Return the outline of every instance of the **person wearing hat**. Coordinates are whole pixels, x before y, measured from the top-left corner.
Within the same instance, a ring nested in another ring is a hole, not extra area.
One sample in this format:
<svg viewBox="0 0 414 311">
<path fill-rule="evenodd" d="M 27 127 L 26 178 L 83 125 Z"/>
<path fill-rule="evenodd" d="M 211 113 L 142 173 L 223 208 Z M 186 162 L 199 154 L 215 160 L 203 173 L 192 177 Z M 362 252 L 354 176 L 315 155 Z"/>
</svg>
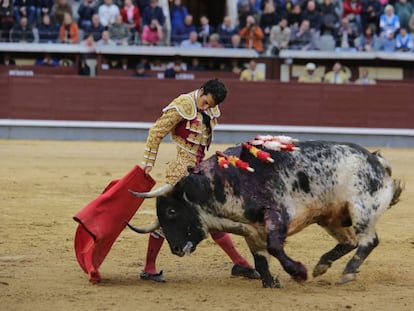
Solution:
<svg viewBox="0 0 414 311">
<path fill-rule="evenodd" d="M 298 82 L 305 83 L 321 83 L 322 81 L 321 77 L 315 74 L 316 66 L 315 64 L 310 62 L 311 63 L 307 63 L 305 67 L 306 71 L 300 76 L 299 77 Z"/>
<path fill-rule="evenodd" d="M 139 63 L 136 65 L 136 69 L 135 72 L 133 76 L 139 78 L 149 78 L 150 76 L 146 71 L 145 64 L 141 63 Z"/>
</svg>

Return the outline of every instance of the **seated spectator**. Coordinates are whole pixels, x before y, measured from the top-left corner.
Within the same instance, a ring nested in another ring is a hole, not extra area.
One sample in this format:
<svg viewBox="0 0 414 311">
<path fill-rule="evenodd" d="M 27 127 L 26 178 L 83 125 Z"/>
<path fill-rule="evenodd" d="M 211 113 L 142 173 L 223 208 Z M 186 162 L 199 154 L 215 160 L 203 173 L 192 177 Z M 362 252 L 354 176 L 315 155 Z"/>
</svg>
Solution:
<svg viewBox="0 0 414 311">
<path fill-rule="evenodd" d="M 245 69 L 241 72 L 240 77 L 240 81 L 264 81 L 265 79 L 263 71 L 257 70 L 257 64 L 255 60 L 253 59 L 251 59 L 248 64 L 248 68 Z"/>
<path fill-rule="evenodd" d="M 395 14 L 394 13 L 394 8 L 392 5 L 389 4 L 384 7 L 384 12 L 380 17 L 380 23 L 379 25 L 380 29 L 381 37 L 384 38 L 388 37 L 390 32 L 392 32 L 394 36 L 395 35 L 397 30 L 400 28 L 400 24 L 399 17 Z"/>
<path fill-rule="evenodd" d="M 52 24 L 50 16 L 46 14 L 47 15 L 43 15 L 42 22 L 38 27 L 39 41 L 41 43 L 56 43 L 59 37 L 59 25 L 58 25 L 54 23 Z"/>
<path fill-rule="evenodd" d="M 67 1 L 69 0 L 56 0 L 56 1 L 52 9 L 52 17 L 54 18 L 55 22 L 61 25 L 63 22 L 65 13 L 68 13 L 72 18 L 73 14 L 73 10 L 72 5 Z"/>
<path fill-rule="evenodd" d="M 138 63 L 136 66 L 135 72 L 133 76 L 137 78 L 149 78 L 150 76 L 146 71 L 146 69 L 145 64 L 141 63 Z"/>
<path fill-rule="evenodd" d="M 314 32 L 319 33 L 321 29 L 322 23 L 322 16 L 318 10 L 316 6 L 316 4 L 314 0 L 308 0 L 305 8 L 302 12 L 301 16 L 302 20 L 308 20 L 309 22 L 309 27 L 312 32 Z"/>
<path fill-rule="evenodd" d="M 37 0 L 36 9 L 36 14 L 35 12 L 36 18 L 36 25 L 39 26 L 42 22 L 44 16 L 47 15 L 50 17 L 51 17 L 52 13 L 52 9 L 54 4 L 54 0 Z"/>
<path fill-rule="evenodd" d="M 248 16 L 252 16 L 257 19 L 258 15 L 259 11 L 258 11 L 250 4 L 249 0 L 241 0 L 239 1 L 238 10 L 238 23 L 237 23 L 240 30 L 246 26 L 246 20 Z"/>
<path fill-rule="evenodd" d="M 358 47 L 357 47 L 359 51 L 375 51 L 379 50 L 380 46 L 380 40 L 373 30 L 373 26 L 369 25 L 365 28 L 364 34 L 362 34 L 358 39 Z"/>
<path fill-rule="evenodd" d="M 369 73 L 368 69 L 364 68 L 360 70 L 360 77 L 354 82 L 355 84 L 366 85 L 372 85 L 376 84 L 376 80 L 369 77 Z"/>
<path fill-rule="evenodd" d="M 11 0 L 0 0 L 0 42 L 5 42 L 9 41 L 10 33 L 11 28 L 12 28 L 14 23 L 13 12 L 13 6 Z"/>
<path fill-rule="evenodd" d="M 60 66 L 59 61 L 56 57 L 51 57 L 53 56 L 49 53 L 45 53 L 43 57 L 41 58 L 36 59 L 35 64 L 33 65 L 40 66 L 45 66 L 56 67 Z"/>
<path fill-rule="evenodd" d="M 412 35 L 408 33 L 406 28 L 402 27 L 401 27 L 396 37 L 396 50 L 398 51 L 405 52 L 412 51 L 414 46 L 413 39 Z"/>
<path fill-rule="evenodd" d="M 34 36 L 33 29 L 29 24 L 28 26 L 28 21 L 27 17 L 21 17 L 20 19 L 20 23 L 16 22 L 10 32 L 10 41 L 13 42 L 26 42 L 30 43 L 34 41 Z"/>
<path fill-rule="evenodd" d="M 173 79 L 175 79 L 177 75 L 179 75 L 183 70 L 181 64 L 181 62 L 175 62 L 173 66 L 174 67 L 167 68 L 164 73 L 164 78 Z"/>
<path fill-rule="evenodd" d="M 95 0 L 83 0 L 83 1 L 78 8 L 78 27 L 83 30 L 86 31 L 92 24 L 92 16 L 98 12 L 98 8 Z"/>
<path fill-rule="evenodd" d="M 82 76 L 90 76 L 91 71 L 89 65 L 87 64 L 86 57 L 81 57 L 78 72 L 78 74 Z"/>
<path fill-rule="evenodd" d="M 357 36 L 356 29 L 351 26 L 349 21 L 348 18 L 342 18 L 341 25 L 338 29 L 335 37 L 336 41 L 336 50 L 339 51 L 356 51 L 355 47 L 355 43 L 354 43 Z"/>
<path fill-rule="evenodd" d="M 220 37 L 220 43 L 225 47 L 230 47 L 231 45 L 231 38 L 234 34 L 238 34 L 239 30 L 237 26 L 233 25 L 230 16 L 226 15 L 227 16 L 224 16 L 222 24 L 220 25 L 218 29 L 218 33 Z"/>
<path fill-rule="evenodd" d="M 303 20 L 302 15 L 302 10 L 300 5 L 299 4 L 295 4 L 291 10 L 287 15 L 288 22 L 288 26 L 292 29 L 292 27 L 294 27 L 299 28 L 302 21 Z"/>
<path fill-rule="evenodd" d="M 234 34 L 233 36 L 232 34 L 230 46 L 227 47 L 229 48 L 244 48 L 243 44 L 242 44 L 240 35 L 238 34 Z"/>
<path fill-rule="evenodd" d="M 409 2 L 406 0 L 397 0 L 394 5 L 395 13 L 398 17 L 400 22 L 400 26 L 405 28 L 408 29 L 409 25 L 409 21 L 411 16 L 414 12 L 414 10 L 413 5 L 411 1 Z"/>
<path fill-rule="evenodd" d="M 329 32 L 330 34 L 334 34 L 336 29 L 339 25 L 339 21 L 340 19 L 337 13 L 336 7 L 335 6 L 332 0 L 323 0 L 323 2 L 320 7 L 320 11 L 322 15 L 321 34 Z"/>
<path fill-rule="evenodd" d="M 199 58 L 195 57 L 194 56 L 191 60 L 189 65 L 188 66 L 188 70 L 193 71 L 202 71 L 206 70 L 206 67 L 201 63 Z"/>
<path fill-rule="evenodd" d="M 98 8 L 98 12 L 100 23 L 107 31 L 110 27 L 115 21 L 115 16 L 120 15 L 120 11 L 118 7 L 118 6 L 113 3 L 113 0 L 104 0 L 104 3 L 99 6 Z"/>
<path fill-rule="evenodd" d="M 246 19 L 246 26 L 241 29 L 239 33 L 240 36 L 244 42 L 245 49 L 246 48 L 250 49 L 254 49 L 261 54 L 264 50 L 263 41 L 264 35 L 262 29 L 257 25 L 256 24 L 255 18 L 253 16 L 249 15 Z"/>
<path fill-rule="evenodd" d="M 110 38 L 110 34 L 109 31 L 105 30 L 104 30 L 101 35 L 101 39 L 96 42 L 96 46 L 116 46 L 116 43 Z"/>
<path fill-rule="evenodd" d="M 115 18 L 115 21 L 113 25 L 109 28 L 110 36 L 114 42 L 118 45 L 128 45 L 128 44 L 130 37 L 130 33 L 129 28 L 123 23 L 122 16 L 118 14 Z"/>
<path fill-rule="evenodd" d="M 182 0 L 175 0 L 170 4 L 169 13 L 170 11 L 171 30 L 171 34 L 179 32 L 183 29 L 185 19 L 188 14 L 188 10 L 186 6 L 182 3 Z"/>
<path fill-rule="evenodd" d="M 273 26 L 277 25 L 282 16 L 278 13 L 278 11 L 275 6 L 275 3 L 272 1 L 267 1 L 265 2 L 264 3 L 264 7 L 262 12 L 260 15 L 259 25 L 262 30 L 264 35 L 263 40 L 263 41 L 266 47 L 268 44 L 270 33 Z"/>
<path fill-rule="evenodd" d="M 93 34 L 89 33 L 85 35 L 85 39 L 81 42 L 81 45 L 86 46 L 89 50 L 91 52 L 95 52 L 96 48 L 96 46 Z"/>
<path fill-rule="evenodd" d="M 395 38 L 394 33 L 393 31 L 389 30 L 385 37 L 381 39 L 381 50 L 383 51 L 390 52 L 394 52 L 396 48 L 396 42 Z"/>
<path fill-rule="evenodd" d="M 214 31 L 213 27 L 210 24 L 209 18 L 205 15 L 201 15 L 200 18 L 200 25 L 197 30 L 198 34 L 198 39 L 201 44 L 204 45 L 207 43 L 210 36 Z"/>
<path fill-rule="evenodd" d="M 306 71 L 306 72 L 299 76 L 298 81 L 298 82 L 303 83 L 320 83 L 322 82 L 322 78 L 319 76 L 315 74 L 316 69 L 316 65 L 313 63 L 307 63 L 305 67 Z"/>
<path fill-rule="evenodd" d="M 182 41 L 188 39 L 191 32 L 196 32 L 196 28 L 193 22 L 193 15 L 189 14 L 185 16 L 184 24 L 182 27 L 173 29 L 171 35 L 171 41 L 173 45 L 180 45 Z"/>
<path fill-rule="evenodd" d="M 223 48 L 223 45 L 219 42 L 220 38 L 218 34 L 216 33 L 212 33 L 214 34 L 211 34 L 208 41 L 204 46 L 204 47 L 209 48 Z"/>
<path fill-rule="evenodd" d="M 124 5 L 120 11 L 120 13 L 122 17 L 123 22 L 128 28 L 130 32 L 130 43 L 138 42 L 138 37 L 141 33 L 141 21 L 140 12 L 137 6 L 135 6 L 132 2 L 132 0 L 125 0 Z"/>
<path fill-rule="evenodd" d="M 365 0 L 362 4 L 361 19 L 362 29 L 366 29 L 369 25 L 371 25 L 375 26 L 375 33 L 379 24 L 379 18 L 382 12 L 382 6 L 379 0 Z"/>
<path fill-rule="evenodd" d="M 65 13 L 63 22 L 59 30 L 59 38 L 62 43 L 66 43 L 75 44 L 79 43 L 79 29 L 76 23 L 72 21 L 72 17 L 69 13 Z"/>
<path fill-rule="evenodd" d="M 158 0 L 150 0 L 150 2 L 148 6 L 142 11 L 142 24 L 143 26 L 148 25 L 148 27 L 151 23 L 152 19 L 157 19 L 158 23 L 161 27 L 164 27 L 166 18 L 165 17 L 163 10 L 158 4 Z"/>
<path fill-rule="evenodd" d="M 289 44 L 289 48 L 295 50 L 300 50 L 304 51 L 313 49 L 312 35 L 309 26 L 309 21 L 307 20 L 303 20 L 300 25 L 300 27 L 295 27 L 295 26 L 291 28 L 291 35 Z"/>
<path fill-rule="evenodd" d="M 95 42 L 99 41 L 101 39 L 101 35 L 105 28 L 100 22 L 100 19 L 98 14 L 94 14 L 92 17 L 92 21 L 91 26 L 86 28 L 85 31 L 85 35 L 86 33 L 90 33 L 93 35 Z"/>
<path fill-rule="evenodd" d="M 277 25 L 273 26 L 270 33 L 269 42 L 268 55 L 278 55 L 280 50 L 288 48 L 291 35 L 291 30 L 287 25 L 287 20 L 286 18 L 282 18 Z"/>
<path fill-rule="evenodd" d="M 142 38 L 142 43 L 145 45 L 159 45 L 161 42 L 163 38 L 163 30 L 157 19 L 153 18 L 150 24 L 151 25 L 146 25 L 143 27 Z"/>
<path fill-rule="evenodd" d="M 14 21 L 15 19 L 16 24 L 20 24 L 20 20 L 22 17 L 26 17 L 28 26 L 33 26 L 33 23 L 35 19 L 36 8 L 36 4 L 35 0 L 14 0 L 13 5 Z"/>
<path fill-rule="evenodd" d="M 189 48 L 201 48 L 202 46 L 200 42 L 198 42 L 198 36 L 196 31 L 192 31 L 189 35 L 188 39 L 184 40 L 180 43 L 180 47 Z"/>
<path fill-rule="evenodd" d="M 342 19 L 347 19 L 351 27 L 353 27 L 355 32 L 358 34 L 362 32 L 361 16 L 362 10 L 362 5 L 360 1 L 358 0 L 344 0 L 343 5 L 343 12 Z"/>
<path fill-rule="evenodd" d="M 348 83 L 349 79 L 349 77 L 347 73 L 343 71 L 341 63 L 337 62 L 333 65 L 332 70 L 325 74 L 324 78 L 323 79 L 324 83 L 337 84 L 344 84 Z"/>
</svg>

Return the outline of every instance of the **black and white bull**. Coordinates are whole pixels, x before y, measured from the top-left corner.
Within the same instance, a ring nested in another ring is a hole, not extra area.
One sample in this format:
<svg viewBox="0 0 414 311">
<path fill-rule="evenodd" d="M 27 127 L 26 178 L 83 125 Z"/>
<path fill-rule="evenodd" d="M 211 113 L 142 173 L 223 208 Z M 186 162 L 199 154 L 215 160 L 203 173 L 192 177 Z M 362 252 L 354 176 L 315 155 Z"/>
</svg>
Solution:
<svg viewBox="0 0 414 311">
<path fill-rule="evenodd" d="M 261 274 L 263 287 L 280 287 L 279 281 L 270 274 L 268 263 L 268 254 L 277 258 L 286 272 L 299 282 L 307 279 L 307 270 L 300 262 L 292 260 L 283 250 L 286 237 L 300 231 L 311 224 L 317 223 L 339 242 L 334 248 L 322 255 L 313 272 L 314 277 L 324 274 L 335 260 L 356 249 L 354 256 L 346 264 L 340 283 L 344 283 L 354 279 L 359 267 L 379 242 L 375 227 L 377 221 L 386 209 L 398 201 L 402 188 L 400 181 L 391 178 L 391 168 L 385 159 L 378 153 L 372 153 L 355 144 L 320 141 L 308 141 L 297 144 L 300 150 L 291 152 L 277 151 L 269 151 L 275 163 L 265 163 L 256 158 L 240 145 L 227 149 L 224 154 L 237 156 L 242 160 L 248 162 L 255 172 L 247 172 L 231 166 L 226 169 L 219 167 L 216 155 L 204 161 L 176 184 L 168 193 L 160 195 L 160 191 L 155 191 L 158 221 L 173 253 L 181 257 L 188 251 L 193 252 L 198 244 L 207 237 L 209 231 L 222 231 L 244 236 L 253 255 L 256 269 Z M 150 197 L 155 193 L 135 194 Z"/>
</svg>

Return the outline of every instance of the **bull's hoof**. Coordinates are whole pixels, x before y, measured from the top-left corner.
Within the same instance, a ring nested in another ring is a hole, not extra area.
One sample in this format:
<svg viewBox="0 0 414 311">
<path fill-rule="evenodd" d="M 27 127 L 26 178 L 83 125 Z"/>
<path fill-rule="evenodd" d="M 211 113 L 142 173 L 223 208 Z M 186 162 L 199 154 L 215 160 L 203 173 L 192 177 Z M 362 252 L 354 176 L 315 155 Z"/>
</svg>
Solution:
<svg viewBox="0 0 414 311">
<path fill-rule="evenodd" d="M 316 277 L 321 275 L 327 272 L 327 271 L 330 267 L 330 265 L 326 264 L 319 264 L 317 265 L 316 265 L 313 271 L 313 277 Z"/>
<path fill-rule="evenodd" d="M 270 280 L 262 280 L 263 289 L 264 288 L 280 288 L 282 287 L 278 279 L 273 278 Z"/>
<path fill-rule="evenodd" d="M 297 271 L 293 274 L 291 275 L 293 279 L 297 282 L 302 282 L 307 280 L 307 269 L 300 263 L 298 263 L 298 267 Z"/>
<path fill-rule="evenodd" d="M 337 284 L 342 285 L 354 280 L 355 280 L 356 276 L 356 274 L 354 273 L 346 273 L 348 274 L 343 274 L 342 278 L 341 279 Z"/>
</svg>

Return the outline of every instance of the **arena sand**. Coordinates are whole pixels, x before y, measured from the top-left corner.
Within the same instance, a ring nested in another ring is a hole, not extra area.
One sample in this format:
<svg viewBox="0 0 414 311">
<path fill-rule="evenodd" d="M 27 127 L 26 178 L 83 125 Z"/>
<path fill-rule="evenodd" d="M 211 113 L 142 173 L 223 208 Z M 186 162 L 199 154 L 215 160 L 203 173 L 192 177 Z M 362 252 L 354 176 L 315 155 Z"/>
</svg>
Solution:
<svg viewBox="0 0 414 311">
<path fill-rule="evenodd" d="M 392 164 L 395 176 L 404 180 L 406 185 L 401 202 L 385 213 L 377 226 L 380 243 L 362 266 L 356 280 L 344 285 L 336 285 L 349 255 L 334 263 L 333 267 L 324 275 L 301 284 L 294 282 L 281 268 L 275 258 L 271 263 L 271 270 L 282 281 L 283 289 L 262 289 L 260 281 L 230 277 L 231 263 L 222 250 L 209 239 L 203 241 L 192 255 L 180 258 L 171 254 L 166 243 L 162 249 L 158 262 L 159 269 L 163 269 L 168 282 L 163 284 L 140 280 L 138 275 L 142 268 L 145 256 L 147 239 L 127 229 L 122 232 L 100 269 L 104 280 L 98 285 L 91 285 L 75 259 L 73 240 L 77 225 L 71 217 L 98 195 L 109 182 L 122 176 L 140 161 L 144 144 L 136 142 L 75 142 L 2 140 L 0 147 L 0 310 L 238 310 L 414 310 L 414 149 L 382 149 L 382 153 Z M 296 235 L 288 238 L 286 246 L 287 253 L 307 266 L 310 272 L 322 254 L 335 245 L 335 241 L 315 224 Z M 152 175 L 160 186 L 163 182 L 164 168 L 170 154 L 174 153 L 174 146 L 166 142 L 161 148 L 157 166 Z M 154 199 L 148 199 L 132 220 L 134 225 L 145 225 L 154 219 Z M 251 256 L 242 237 L 232 236 L 240 251 L 252 262 Z M 226 145 L 212 145 L 211 151 L 224 150 Z"/>
</svg>

